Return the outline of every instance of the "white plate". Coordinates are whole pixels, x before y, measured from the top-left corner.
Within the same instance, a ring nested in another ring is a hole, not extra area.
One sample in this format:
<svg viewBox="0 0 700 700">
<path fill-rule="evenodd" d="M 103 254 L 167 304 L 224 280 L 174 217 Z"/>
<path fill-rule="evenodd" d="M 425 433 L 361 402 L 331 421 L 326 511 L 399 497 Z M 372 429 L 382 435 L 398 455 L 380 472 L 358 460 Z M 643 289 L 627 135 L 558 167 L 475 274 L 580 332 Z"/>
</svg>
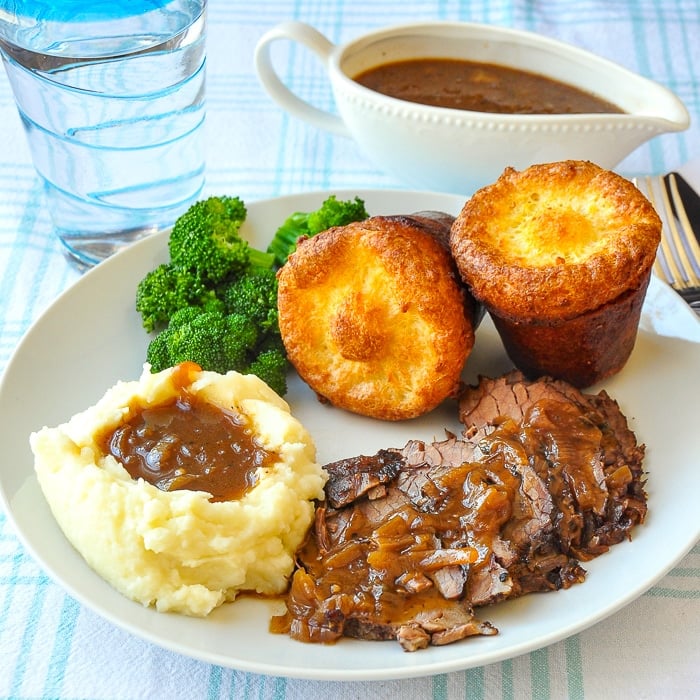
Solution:
<svg viewBox="0 0 700 700">
<path fill-rule="evenodd" d="M 56 526 L 34 476 L 28 435 L 44 425 L 56 425 L 95 402 L 117 380 L 139 377 L 148 341 L 134 308 L 134 293 L 141 276 L 166 258 L 166 237 L 159 236 L 144 240 L 95 268 L 59 297 L 26 334 L 6 370 L 0 389 L 0 444 L 3 448 L 0 488 L 7 512 L 28 550 L 47 572 L 76 599 L 113 623 L 160 646 L 212 663 L 258 673 L 329 680 L 385 679 L 443 673 L 510 658 L 563 639 L 603 619 L 643 593 L 675 565 L 700 537 L 700 517 L 697 506 L 700 478 L 697 420 L 700 380 L 700 323 L 675 294 L 656 279 L 652 283 L 636 348 L 625 370 L 603 385 L 618 401 L 647 450 L 649 513 L 647 522 L 634 531 L 634 538 L 586 565 L 589 573 L 586 583 L 555 593 L 532 595 L 481 611 L 481 616 L 497 625 L 501 634 L 405 654 L 398 644 L 343 639 L 334 646 L 310 646 L 268 632 L 269 617 L 282 609 L 281 603 L 242 599 L 218 609 L 205 620 L 148 610 L 122 597 L 87 567 Z M 292 379 L 287 399 L 316 439 L 320 463 L 388 447 L 402 447 L 409 438 L 442 439 L 445 427 L 459 430 L 454 404 L 440 408 L 427 417 L 399 424 L 377 422 L 320 405 L 300 381 Z M 317 192 L 249 204 L 249 218 L 244 230 L 253 242 L 264 247 L 279 223 L 292 211 L 315 209 L 329 193 Z M 363 196 L 371 213 L 405 213 L 422 209 L 438 209 L 457 214 L 464 200 L 450 195 L 383 191 L 344 191 L 339 197 Z M 486 320 L 477 333 L 477 342 L 465 375 L 471 381 L 478 373 L 499 374 L 510 367 L 491 323 Z"/>
</svg>

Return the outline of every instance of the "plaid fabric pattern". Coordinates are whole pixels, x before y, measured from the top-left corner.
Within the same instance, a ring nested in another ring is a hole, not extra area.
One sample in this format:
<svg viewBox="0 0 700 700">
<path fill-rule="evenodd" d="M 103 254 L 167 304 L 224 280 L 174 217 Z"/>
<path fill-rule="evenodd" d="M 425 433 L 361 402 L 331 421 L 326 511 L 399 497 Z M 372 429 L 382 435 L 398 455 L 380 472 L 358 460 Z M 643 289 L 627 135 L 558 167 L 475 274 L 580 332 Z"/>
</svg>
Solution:
<svg viewBox="0 0 700 700">
<path fill-rule="evenodd" d="M 214 666 L 160 649 L 106 622 L 66 594 L 43 573 L 23 546 L 4 514 L 0 511 L 0 698 L 186 698 L 272 700 L 423 698 L 438 700 L 501 698 L 691 698 L 700 688 L 700 639 L 696 628 L 700 606 L 700 545 L 640 599 L 593 628 L 528 655 L 462 672 L 404 681 L 328 683 L 266 677 Z M 263 3 L 210 0 L 207 103 L 208 157 L 207 193 L 235 193 L 250 201 L 300 191 L 333 188 L 394 188 L 402 186 L 367 162 L 352 141 L 320 132 L 284 113 L 268 99 L 253 71 L 253 50 L 258 37 L 277 22 L 293 19 L 309 22 L 334 42 L 342 42 L 376 27 L 420 20 L 454 20 L 489 23 L 536 31 L 586 48 L 667 85 L 683 99 L 694 120 L 688 132 L 658 137 L 632 154 L 618 169 L 626 175 L 667 171 L 700 154 L 700 6 L 697 0 L 437 0 L 327 0 L 273 0 Z M 0 73 L 0 120 L 3 137 L 0 152 L 0 373 L 23 335 L 43 310 L 81 275 L 66 259 L 51 231 L 40 185 L 33 169 L 5 73 Z M 279 59 L 290 85 L 317 106 L 332 108 L 332 97 L 317 58 L 297 46 L 281 47 Z"/>
</svg>

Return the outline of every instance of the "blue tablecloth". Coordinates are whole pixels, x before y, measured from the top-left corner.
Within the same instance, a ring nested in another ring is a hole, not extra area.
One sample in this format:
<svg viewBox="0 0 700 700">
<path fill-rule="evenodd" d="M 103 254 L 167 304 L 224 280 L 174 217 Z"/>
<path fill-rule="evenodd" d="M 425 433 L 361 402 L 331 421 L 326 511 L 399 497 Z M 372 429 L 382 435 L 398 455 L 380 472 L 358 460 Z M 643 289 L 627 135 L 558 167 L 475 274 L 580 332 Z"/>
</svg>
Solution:
<svg viewBox="0 0 700 700">
<path fill-rule="evenodd" d="M 700 697 L 700 544 L 665 578 L 630 605 L 581 634 L 518 658 L 461 672 L 407 680 L 337 683 L 268 677 L 215 666 L 166 651 L 110 624 L 69 597 L 42 571 L 23 548 L 6 516 L 0 511 L 0 698 L 256 698 L 261 699 L 322 698 L 553 698 L 570 697 L 681 698 Z M 236 194 L 248 201 L 294 192 L 332 188 L 396 188 L 402 185 L 380 172 L 363 157 L 352 141 L 320 132 L 284 114 L 265 94 L 254 75 L 253 50 L 258 37 L 277 22 L 295 18 L 313 24 L 336 43 L 392 23 L 420 20 L 459 20 L 483 22 L 537 31 L 593 51 L 667 85 L 683 99 L 694 121 L 687 132 L 656 138 L 633 153 L 617 168 L 625 175 L 664 172 L 700 155 L 700 6 L 696 0 L 533 0 L 333 1 L 280 0 L 263 3 L 209 1 L 207 192 Z M 0 74 L 0 301 L 0 372 L 4 368 L 23 334 L 44 309 L 82 274 L 66 259 L 51 229 L 40 186 L 33 169 L 5 73 Z M 306 76 L 319 73 L 315 58 L 303 51 L 292 52 L 289 73 L 322 107 L 333 104 L 324 81 L 309 83 Z"/>
</svg>

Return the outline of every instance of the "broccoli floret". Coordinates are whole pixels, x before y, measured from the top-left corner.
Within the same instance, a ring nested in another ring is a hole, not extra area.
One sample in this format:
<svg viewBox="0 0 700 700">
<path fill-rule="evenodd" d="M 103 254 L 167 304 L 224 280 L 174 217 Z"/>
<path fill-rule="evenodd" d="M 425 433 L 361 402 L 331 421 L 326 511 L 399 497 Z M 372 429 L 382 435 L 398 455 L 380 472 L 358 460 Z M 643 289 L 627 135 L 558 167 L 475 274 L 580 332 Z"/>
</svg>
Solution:
<svg viewBox="0 0 700 700">
<path fill-rule="evenodd" d="M 325 200 L 320 208 L 308 214 L 308 223 L 309 235 L 315 235 L 320 232 L 332 227 L 345 225 L 354 221 L 365 220 L 368 216 L 365 206 L 364 201 L 357 197 L 352 200 L 348 200 L 342 201 L 337 199 L 335 195 L 332 195 Z"/>
<path fill-rule="evenodd" d="M 137 287 L 136 298 L 136 309 L 141 315 L 144 328 L 149 332 L 165 326 L 176 311 L 184 307 L 195 305 L 200 306 L 207 310 L 223 309 L 223 304 L 217 297 L 215 292 L 206 286 L 199 276 L 170 264 L 162 264 L 146 274 Z"/>
<path fill-rule="evenodd" d="M 254 274 L 249 274 L 233 282 L 224 293 L 224 300 L 227 312 L 244 314 L 249 318 L 264 332 L 279 333 L 277 301 L 278 282 L 274 270 L 269 269 L 259 271 Z"/>
<path fill-rule="evenodd" d="M 179 318 L 174 318 L 167 330 L 170 335 L 169 348 L 172 364 L 188 361 L 197 362 L 203 369 L 224 373 L 231 369 L 242 371 L 246 368 L 249 361 L 249 352 L 255 347 L 259 333 L 254 324 L 243 315 L 228 315 L 221 312 L 203 312 L 197 313 L 193 311 L 189 316 L 183 313 Z"/>
<path fill-rule="evenodd" d="M 152 338 L 148 346 L 146 354 L 146 361 L 150 364 L 152 373 L 156 373 L 171 367 L 175 364 L 171 360 L 169 348 L 169 338 L 167 328 Z"/>
<path fill-rule="evenodd" d="M 171 261 L 174 266 L 194 273 L 208 284 L 215 286 L 232 277 L 243 273 L 249 268 L 272 267 L 274 260 L 273 255 L 252 248 L 240 235 L 239 231 L 247 215 L 246 207 L 239 197 L 213 196 L 197 202 L 178 218 L 171 231 L 169 239 L 169 249 Z"/>
<path fill-rule="evenodd" d="M 147 359 L 151 365 L 151 371 L 155 372 L 186 361 L 194 362 L 204 369 L 224 373 L 230 370 L 246 372 L 259 337 L 258 329 L 247 317 L 237 314 L 227 315 L 219 311 L 207 312 L 196 308 L 184 309 L 173 317 L 169 326 L 151 340 L 147 353 Z"/>
<path fill-rule="evenodd" d="M 296 212 L 290 215 L 276 231 L 266 251 L 274 255 L 275 265 L 279 267 L 285 263 L 288 257 L 296 248 L 298 239 L 303 236 L 309 237 L 334 226 L 342 226 L 352 222 L 366 219 L 369 215 L 366 210 L 364 201 L 358 197 L 351 200 L 338 200 L 335 195 L 330 195 L 322 204 L 320 208 L 311 212 Z"/>
<path fill-rule="evenodd" d="M 206 310 L 198 306 L 190 306 L 184 307 L 176 311 L 171 317 L 169 325 L 171 329 L 177 328 L 185 325 L 189 323 L 197 316 L 209 311 L 219 312 L 223 314 L 225 310 L 223 302 L 221 308 L 217 309 Z"/>
<path fill-rule="evenodd" d="M 227 339 L 226 348 L 226 358 L 231 368 L 243 373 L 247 372 L 247 366 L 257 353 L 256 347 L 261 334 L 255 322 L 250 316 L 235 313 L 226 315 L 224 320 Z"/>
<path fill-rule="evenodd" d="M 195 203 L 177 219 L 169 238 L 170 262 L 162 264 L 147 274 L 138 285 L 136 297 L 136 309 L 141 315 L 144 328 L 149 332 L 163 328 L 177 310 L 187 306 L 198 306 L 208 311 L 223 311 L 225 307 L 223 297 L 232 280 L 262 271 L 271 270 L 274 263 L 274 255 L 252 247 L 239 236 L 239 229 L 246 216 L 246 208 L 238 197 L 215 196 Z"/>
<path fill-rule="evenodd" d="M 245 374 L 256 374 L 281 396 L 286 393 L 286 376 L 288 364 L 280 336 L 274 334 L 262 335 L 259 327 L 248 315 L 236 313 L 227 314 L 220 311 L 205 311 L 197 307 L 187 307 L 177 311 L 171 319 L 169 326 L 154 337 L 148 345 L 147 358 L 153 373 L 186 361 L 196 362 L 202 369 L 222 373 L 232 370 Z"/>
<path fill-rule="evenodd" d="M 281 347 L 270 349 L 261 352 L 251 364 L 248 372 L 254 374 L 261 379 L 280 396 L 284 396 L 287 391 L 287 373 L 289 365 L 285 352 Z"/>
</svg>

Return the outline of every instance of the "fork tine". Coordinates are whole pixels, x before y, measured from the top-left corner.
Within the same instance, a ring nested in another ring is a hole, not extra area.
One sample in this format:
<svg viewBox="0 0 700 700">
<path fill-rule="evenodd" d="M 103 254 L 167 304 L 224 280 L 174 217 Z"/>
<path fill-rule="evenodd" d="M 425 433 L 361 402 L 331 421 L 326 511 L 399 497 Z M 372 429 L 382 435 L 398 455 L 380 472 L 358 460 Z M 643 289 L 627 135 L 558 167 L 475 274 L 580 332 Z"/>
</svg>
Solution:
<svg viewBox="0 0 700 700">
<path fill-rule="evenodd" d="M 688 287 L 700 287 L 700 248 L 680 195 L 675 174 L 671 173 L 667 179 L 667 186 L 663 190 L 670 190 L 672 201 L 672 205 L 675 211 L 677 219 L 680 225 L 680 230 L 675 225 L 675 220 L 672 230 L 676 245 L 675 247 L 685 274 L 684 284 Z"/>
<path fill-rule="evenodd" d="M 668 195 L 660 177 L 656 176 L 647 176 L 643 180 L 645 194 L 662 220 L 662 234 L 659 249 L 655 263 L 655 271 L 657 275 L 673 286 L 681 284 L 683 276 L 672 250 L 672 228 L 676 228 Z"/>
</svg>

